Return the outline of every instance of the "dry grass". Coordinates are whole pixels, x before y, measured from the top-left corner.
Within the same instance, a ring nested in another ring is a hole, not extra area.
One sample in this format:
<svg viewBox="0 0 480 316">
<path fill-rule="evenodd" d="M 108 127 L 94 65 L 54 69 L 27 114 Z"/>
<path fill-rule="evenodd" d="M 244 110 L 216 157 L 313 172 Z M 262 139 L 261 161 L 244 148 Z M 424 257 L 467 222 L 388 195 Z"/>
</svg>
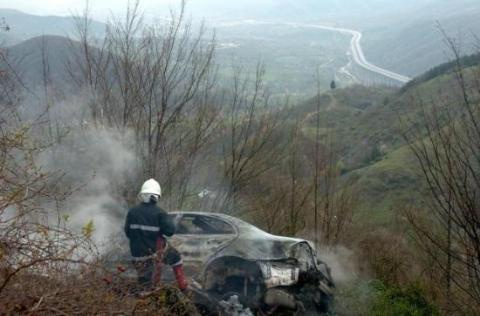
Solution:
<svg viewBox="0 0 480 316">
<path fill-rule="evenodd" d="M 12 315 L 117 315 L 197 315 L 196 307 L 177 288 L 166 286 L 146 294 L 135 291 L 135 284 L 127 280 L 118 278 L 113 282 L 105 282 L 105 274 L 89 268 L 68 277 L 66 276 L 48 277 L 25 273 L 16 277 L 0 295 L 0 306 L 1 314 Z"/>
</svg>

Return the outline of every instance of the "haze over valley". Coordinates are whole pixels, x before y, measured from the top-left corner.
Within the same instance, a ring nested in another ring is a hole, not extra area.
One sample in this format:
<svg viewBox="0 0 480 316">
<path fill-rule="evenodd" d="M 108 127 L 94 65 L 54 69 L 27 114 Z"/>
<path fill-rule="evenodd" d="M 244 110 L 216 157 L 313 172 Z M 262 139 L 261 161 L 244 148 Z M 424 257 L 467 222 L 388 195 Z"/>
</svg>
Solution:
<svg viewBox="0 0 480 316">
<path fill-rule="evenodd" d="M 379 81 L 383 78 L 371 78 L 362 73 L 355 75 L 356 71 L 350 49 L 351 34 L 304 26 L 308 24 L 350 29 L 363 34 L 359 42 L 367 61 L 377 66 L 406 77 L 416 76 L 437 65 L 448 60 L 449 56 L 445 53 L 444 32 L 451 37 L 462 33 L 462 53 L 467 54 L 475 51 L 473 33 L 480 31 L 480 23 L 476 17 L 480 12 L 480 5 L 476 1 L 466 0 L 456 1 L 454 6 L 450 1 L 433 0 L 415 1 L 321 1 L 253 1 L 231 2 L 202 0 L 189 2 L 186 14 L 199 23 L 204 18 L 209 29 L 216 31 L 219 61 L 222 69 L 228 68 L 234 61 L 251 70 L 258 63 L 264 63 L 268 71 L 267 83 L 274 94 L 286 93 L 296 97 L 312 93 L 317 72 L 313 69 L 319 68 L 322 90 L 328 89 L 331 80 L 335 80 L 341 86 Z M 1 34 L 4 43 L 12 45 L 36 36 L 47 35 L 56 35 L 64 37 L 75 37 L 74 21 L 71 17 L 37 16 L 9 9 L 1 9 L 0 14 L 11 27 L 11 32 Z M 179 2 L 162 2 L 157 4 L 147 1 L 140 6 L 152 19 L 166 16 L 169 8 L 178 9 Z M 109 14 L 97 15 L 101 22 L 94 22 L 91 26 L 96 36 L 102 37 Z M 78 4 L 69 11 L 81 14 L 82 6 Z M 97 12 L 95 4 L 91 4 L 91 12 Z M 155 8 L 155 14 L 147 10 Z M 220 71 L 227 76 L 229 71 Z M 395 80 L 387 84 L 397 84 Z M 105 8 L 106 4 L 97 6 Z"/>
</svg>

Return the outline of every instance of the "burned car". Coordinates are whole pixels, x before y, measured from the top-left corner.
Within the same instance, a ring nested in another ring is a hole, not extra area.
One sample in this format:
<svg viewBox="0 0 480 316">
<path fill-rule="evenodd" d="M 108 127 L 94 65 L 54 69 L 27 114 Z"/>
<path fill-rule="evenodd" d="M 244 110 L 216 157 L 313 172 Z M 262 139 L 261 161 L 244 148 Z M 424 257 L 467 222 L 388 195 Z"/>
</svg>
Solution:
<svg viewBox="0 0 480 316">
<path fill-rule="evenodd" d="M 235 295 L 244 306 L 256 311 L 281 313 L 282 310 L 287 313 L 298 312 L 302 314 L 318 314 L 327 313 L 333 294 L 334 286 L 328 266 L 317 258 L 313 245 L 307 240 L 272 235 L 237 218 L 222 214 L 194 212 L 170 212 L 170 216 L 174 217 L 177 227 L 176 234 L 168 241 L 181 252 L 187 274 L 197 281 L 197 286 L 212 299 L 216 301 L 224 301 Z"/>
</svg>

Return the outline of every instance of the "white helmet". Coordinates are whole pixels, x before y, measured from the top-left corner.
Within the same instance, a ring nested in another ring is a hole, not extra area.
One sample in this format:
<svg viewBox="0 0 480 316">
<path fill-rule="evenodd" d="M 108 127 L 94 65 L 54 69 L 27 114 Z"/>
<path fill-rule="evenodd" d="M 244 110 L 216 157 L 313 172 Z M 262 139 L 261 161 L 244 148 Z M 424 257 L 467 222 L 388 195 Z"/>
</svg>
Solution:
<svg viewBox="0 0 480 316">
<path fill-rule="evenodd" d="M 153 196 L 156 201 L 160 196 L 161 198 L 161 189 L 160 185 L 157 181 L 153 179 L 148 179 L 142 186 L 141 190 L 139 194 L 139 198 L 145 202 L 148 202 L 152 196 Z"/>
</svg>

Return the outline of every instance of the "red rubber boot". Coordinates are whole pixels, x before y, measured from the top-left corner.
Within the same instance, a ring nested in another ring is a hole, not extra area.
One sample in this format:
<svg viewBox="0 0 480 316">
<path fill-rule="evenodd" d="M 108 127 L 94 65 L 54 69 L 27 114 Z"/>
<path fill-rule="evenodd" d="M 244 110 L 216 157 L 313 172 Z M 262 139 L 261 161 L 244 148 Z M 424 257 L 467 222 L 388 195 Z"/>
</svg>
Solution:
<svg viewBox="0 0 480 316">
<path fill-rule="evenodd" d="M 179 289 L 185 292 L 187 290 L 188 286 L 183 267 L 183 264 L 180 264 L 173 267 L 173 271 L 175 275 L 176 280 L 178 284 Z"/>
</svg>

